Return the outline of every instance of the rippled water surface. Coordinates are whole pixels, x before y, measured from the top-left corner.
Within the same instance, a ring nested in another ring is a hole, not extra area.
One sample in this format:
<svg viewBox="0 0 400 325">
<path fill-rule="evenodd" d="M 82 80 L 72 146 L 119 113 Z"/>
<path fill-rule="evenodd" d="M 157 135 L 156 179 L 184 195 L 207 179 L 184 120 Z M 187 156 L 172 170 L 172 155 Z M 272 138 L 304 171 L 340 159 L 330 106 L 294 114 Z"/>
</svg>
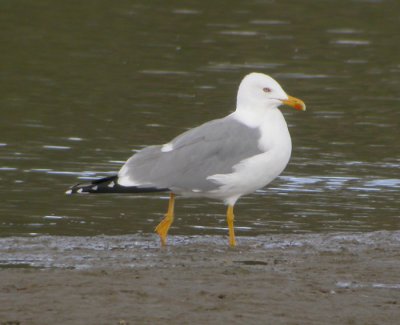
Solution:
<svg viewBox="0 0 400 325">
<path fill-rule="evenodd" d="M 291 161 L 284 173 L 268 187 L 240 200 L 236 207 L 237 235 L 301 232 L 394 230 L 400 227 L 400 156 L 399 152 L 400 90 L 400 6 L 398 1 L 272 1 L 188 2 L 108 1 L 58 2 L 44 1 L 4 1 L 1 5 L 0 29 L 2 34 L 0 84 L 0 236 L 45 234 L 54 235 L 115 235 L 151 232 L 165 212 L 168 197 L 164 194 L 138 195 L 65 196 L 64 192 L 71 185 L 80 181 L 113 174 L 132 153 L 146 145 L 164 143 L 186 129 L 225 115 L 234 109 L 237 86 L 244 75 L 252 71 L 264 72 L 276 78 L 289 93 L 304 100 L 308 109 L 304 114 L 282 107 L 290 128 L 294 148 Z M 224 205 L 208 200 L 179 199 L 172 234 L 224 234 L 226 230 Z"/>
</svg>

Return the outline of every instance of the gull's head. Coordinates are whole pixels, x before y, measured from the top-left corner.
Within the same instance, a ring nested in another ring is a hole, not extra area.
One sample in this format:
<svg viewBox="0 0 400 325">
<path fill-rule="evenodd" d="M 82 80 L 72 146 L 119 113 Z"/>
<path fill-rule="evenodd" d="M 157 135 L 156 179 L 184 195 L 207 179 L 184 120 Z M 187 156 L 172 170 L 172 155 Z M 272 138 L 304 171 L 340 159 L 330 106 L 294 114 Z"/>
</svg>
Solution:
<svg viewBox="0 0 400 325">
<path fill-rule="evenodd" d="M 291 106 L 295 109 L 304 111 L 306 107 L 303 101 L 294 97 L 287 95 L 278 82 L 269 76 L 261 73 L 257 73 L 253 72 L 245 76 L 240 84 L 237 97 L 237 108 L 244 108 L 248 107 L 261 108 L 275 108 L 281 105 L 286 105 Z"/>
</svg>

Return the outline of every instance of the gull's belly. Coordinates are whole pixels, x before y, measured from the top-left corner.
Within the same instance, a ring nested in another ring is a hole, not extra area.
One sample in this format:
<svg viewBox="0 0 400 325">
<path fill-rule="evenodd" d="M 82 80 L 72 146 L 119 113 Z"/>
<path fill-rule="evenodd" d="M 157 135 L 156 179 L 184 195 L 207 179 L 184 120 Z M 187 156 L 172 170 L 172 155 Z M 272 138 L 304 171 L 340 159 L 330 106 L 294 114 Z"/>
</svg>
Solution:
<svg viewBox="0 0 400 325">
<path fill-rule="evenodd" d="M 285 119 L 279 110 L 274 110 L 266 121 L 259 126 L 261 134 L 258 145 L 264 152 L 264 153 L 245 160 L 235 168 L 238 173 L 238 178 L 244 181 L 243 184 L 239 184 L 245 192 L 247 194 L 265 186 L 282 173 L 289 161 L 292 147 L 290 136 Z"/>
<path fill-rule="evenodd" d="M 260 137 L 258 140 L 258 147 L 262 153 L 244 159 L 232 167 L 232 172 L 224 174 L 216 174 L 208 176 L 207 179 L 218 186 L 216 189 L 208 191 L 194 189 L 190 191 L 183 191 L 179 189 L 172 189 L 176 192 L 188 196 L 201 196 L 224 200 L 226 204 L 233 205 L 239 197 L 253 192 L 265 186 L 282 173 L 289 161 L 292 147 L 290 135 L 284 117 L 278 109 L 273 110 L 268 110 L 265 117 L 252 123 L 247 123 L 250 128 L 257 128 L 260 132 Z"/>
<path fill-rule="evenodd" d="M 238 175 L 240 179 L 244 180 L 243 184 L 238 184 L 246 194 L 250 193 L 267 185 L 283 172 L 289 161 L 290 157 L 290 152 L 286 150 L 280 152 L 273 152 L 273 151 L 262 154 L 256 157 L 250 158 L 247 164 L 238 170 Z"/>
<path fill-rule="evenodd" d="M 283 132 L 276 142 L 270 145 L 268 151 L 244 160 L 235 166 L 233 172 L 229 174 L 224 174 L 214 175 L 209 179 L 221 185 L 218 189 L 208 193 L 207 196 L 221 199 L 229 204 L 233 204 L 240 196 L 251 193 L 265 186 L 282 173 L 289 161 L 291 154 L 291 140 L 288 132 Z"/>
<path fill-rule="evenodd" d="M 224 192 L 228 193 L 227 197 L 236 194 L 241 196 L 242 195 L 251 193 L 265 186 L 275 179 L 276 177 L 280 175 L 287 165 L 290 158 L 290 151 L 284 150 L 280 152 L 270 151 L 247 159 L 237 166 L 235 172 L 225 179 L 224 185 L 222 187 Z"/>
</svg>

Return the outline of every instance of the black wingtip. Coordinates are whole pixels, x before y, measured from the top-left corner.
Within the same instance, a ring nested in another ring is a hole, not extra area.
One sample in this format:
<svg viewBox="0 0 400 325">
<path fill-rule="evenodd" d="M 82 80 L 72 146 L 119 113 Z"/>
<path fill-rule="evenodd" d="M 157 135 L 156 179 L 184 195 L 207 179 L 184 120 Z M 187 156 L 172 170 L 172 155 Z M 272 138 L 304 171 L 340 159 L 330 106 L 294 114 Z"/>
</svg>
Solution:
<svg viewBox="0 0 400 325">
<path fill-rule="evenodd" d="M 112 176 L 94 180 L 89 184 L 77 184 L 73 186 L 65 192 L 67 195 L 78 194 L 91 194 L 114 193 L 143 193 L 158 192 L 162 192 L 171 191 L 167 188 L 146 187 L 128 186 L 129 187 L 118 185 L 118 175 Z"/>
</svg>

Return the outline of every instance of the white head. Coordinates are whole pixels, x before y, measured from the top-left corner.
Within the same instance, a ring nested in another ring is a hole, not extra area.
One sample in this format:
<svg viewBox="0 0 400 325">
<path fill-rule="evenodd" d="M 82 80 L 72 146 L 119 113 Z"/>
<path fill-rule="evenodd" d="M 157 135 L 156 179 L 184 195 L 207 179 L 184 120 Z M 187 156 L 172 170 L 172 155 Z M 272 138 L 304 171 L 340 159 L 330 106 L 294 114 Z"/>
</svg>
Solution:
<svg viewBox="0 0 400 325">
<path fill-rule="evenodd" d="M 262 109 L 269 108 L 276 108 L 283 104 L 291 106 L 298 110 L 305 110 L 305 103 L 299 99 L 289 96 L 285 92 L 279 84 L 279 83 L 269 76 L 261 73 L 257 73 L 253 72 L 245 76 L 241 82 L 238 90 L 237 99 L 237 109 L 252 108 L 258 108 Z"/>
</svg>

